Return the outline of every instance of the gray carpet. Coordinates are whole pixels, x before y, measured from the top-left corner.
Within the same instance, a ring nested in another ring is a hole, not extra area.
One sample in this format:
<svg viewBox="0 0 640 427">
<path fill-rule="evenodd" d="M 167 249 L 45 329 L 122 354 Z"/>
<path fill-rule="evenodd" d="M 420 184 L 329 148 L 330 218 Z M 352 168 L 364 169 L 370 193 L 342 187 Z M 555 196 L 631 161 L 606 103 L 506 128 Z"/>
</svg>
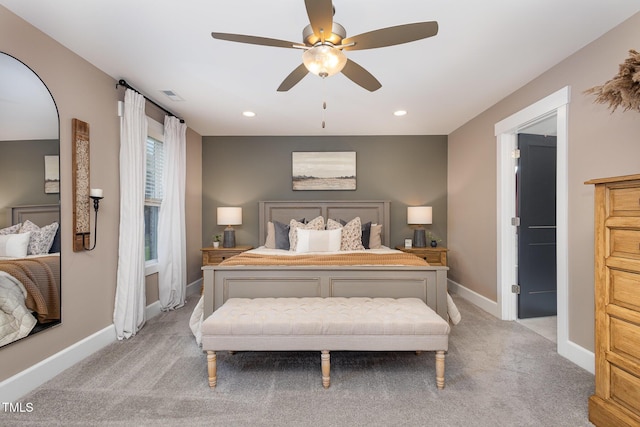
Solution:
<svg viewBox="0 0 640 427">
<path fill-rule="evenodd" d="M 515 322 L 502 322 L 460 298 L 455 299 L 462 314 L 462 322 L 452 329 L 446 369 L 446 389 L 436 390 L 433 353 L 391 352 L 332 352 L 332 386 L 326 390 L 321 386 L 320 356 L 317 352 L 221 353 L 218 358 L 218 387 L 212 391 L 207 384 L 206 357 L 197 346 L 188 326 L 189 317 L 196 301 L 194 297 L 185 308 L 154 317 L 134 339 L 112 344 L 64 372 L 19 400 L 24 403 L 33 403 L 33 412 L 20 414 L 0 413 L 0 425 L 43 426 L 156 426 L 160 425 L 179 426 L 450 426 L 588 426 L 587 399 L 593 392 L 595 377 L 557 354 L 553 343 Z"/>
</svg>

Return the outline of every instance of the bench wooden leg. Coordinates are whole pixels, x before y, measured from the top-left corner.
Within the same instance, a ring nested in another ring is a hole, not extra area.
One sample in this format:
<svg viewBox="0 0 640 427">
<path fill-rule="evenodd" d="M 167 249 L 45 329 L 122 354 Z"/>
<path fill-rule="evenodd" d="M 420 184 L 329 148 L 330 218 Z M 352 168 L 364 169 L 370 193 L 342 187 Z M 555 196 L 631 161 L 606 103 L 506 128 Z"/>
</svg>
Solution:
<svg viewBox="0 0 640 427">
<path fill-rule="evenodd" d="M 217 383 L 217 366 L 216 355 L 215 351 L 207 351 L 207 355 L 208 375 L 209 385 L 211 388 L 215 388 Z"/>
<path fill-rule="evenodd" d="M 327 350 L 321 350 L 321 357 L 322 379 L 322 383 L 325 389 L 330 386 L 330 352 Z"/>
<path fill-rule="evenodd" d="M 438 389 L 443 389 L 445 385 L 445 351 L 436 351 L 435 360 L 436 358 L 436 383 Z"/>
</svg>

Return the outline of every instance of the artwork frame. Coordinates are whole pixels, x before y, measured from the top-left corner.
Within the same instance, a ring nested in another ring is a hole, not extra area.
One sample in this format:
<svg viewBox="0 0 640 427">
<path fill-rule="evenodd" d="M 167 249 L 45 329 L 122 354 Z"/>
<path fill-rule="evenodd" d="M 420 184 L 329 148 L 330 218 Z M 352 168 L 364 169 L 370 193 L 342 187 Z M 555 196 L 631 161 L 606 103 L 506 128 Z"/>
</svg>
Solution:
<svg viewBox="0 0 640 427">
<path fill-rule="evenodd" d="M 292 189 L 295 191 L 351 191 L 356 190 L 357 177 L 356 170 L 356 151 L 343 151 L 321 152 L 315 151 L 313 152 L 292 152 Z"/>
<path fill-rule="evenodd" d="M 60 185 L 59 162 L 59 155 L 44 155 L 44 177 L 45 175 L 44 190 L 45 194 L 60 194 Z"/>
</svg>

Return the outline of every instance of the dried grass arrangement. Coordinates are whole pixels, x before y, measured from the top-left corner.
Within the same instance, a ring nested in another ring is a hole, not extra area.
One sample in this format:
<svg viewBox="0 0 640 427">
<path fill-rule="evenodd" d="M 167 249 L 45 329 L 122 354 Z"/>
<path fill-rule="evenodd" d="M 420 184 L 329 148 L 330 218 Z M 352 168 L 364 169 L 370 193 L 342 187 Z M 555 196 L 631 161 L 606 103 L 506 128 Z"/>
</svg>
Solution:
<svg viewBox="0 0 640 427">
<path fill-rule="evenodd" d="M 606 82 L 604 85 L 591 88 L 584 92 L 588 94 L 596 94 L 596 98 L 594 102 L 608 105 L 612 113 L 619 107 L 623 107 L 624 111 L 633 110 L 640 112 L 640 53 L 634 50 L 629 51 L 630 56 L 620 65 L 618 74 L 612 79 Z"/>
</svg>

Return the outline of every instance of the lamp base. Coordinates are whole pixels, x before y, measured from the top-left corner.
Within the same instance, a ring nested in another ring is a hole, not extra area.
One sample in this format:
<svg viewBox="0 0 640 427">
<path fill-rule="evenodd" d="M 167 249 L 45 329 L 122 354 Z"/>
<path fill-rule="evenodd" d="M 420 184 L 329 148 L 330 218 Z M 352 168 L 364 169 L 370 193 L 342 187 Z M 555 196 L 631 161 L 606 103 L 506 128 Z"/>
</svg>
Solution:
<svg viewBox="0 0 640 427">
<path fill-rule="evenodd" d="M 413 246 L 415 247 L 422 248 L 426 247 L 426 234 L 425 229 L 421 228 L 419 229 L 415 229 L 414 231 L 413 242 Z"/>
<path fill-rule="evenodd" d="M 235 235 L 235 231 L 232 227 L 227 227 L 224 231 L 223 243 L 223 247 L 226 248 L 232 248 L 236 246 Z"/>
</svg>

